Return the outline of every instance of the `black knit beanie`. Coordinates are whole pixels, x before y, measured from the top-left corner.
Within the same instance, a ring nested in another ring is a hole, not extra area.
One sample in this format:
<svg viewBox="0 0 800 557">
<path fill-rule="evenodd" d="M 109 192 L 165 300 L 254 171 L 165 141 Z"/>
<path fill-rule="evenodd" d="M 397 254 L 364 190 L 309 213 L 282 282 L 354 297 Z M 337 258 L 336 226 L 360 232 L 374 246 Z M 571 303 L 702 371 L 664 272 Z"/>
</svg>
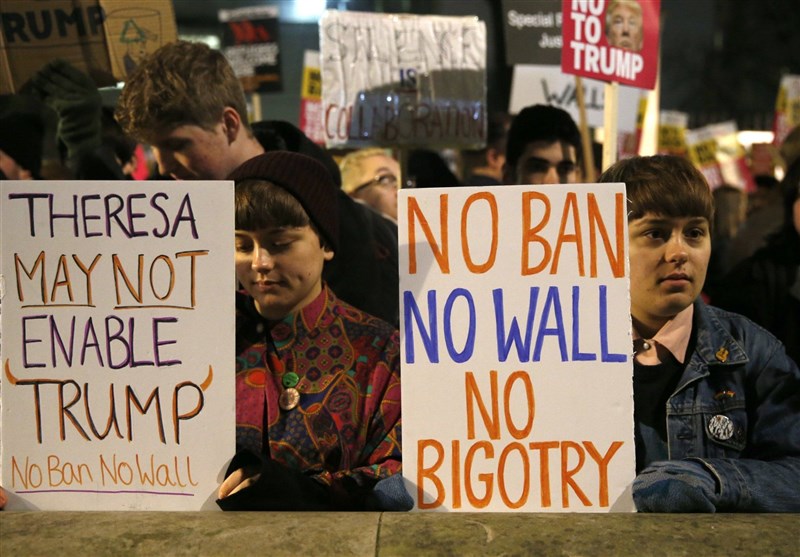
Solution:
<svg viewBox="0 0 800 557">
<path fill-rule="evenodd" d="M 0 95 L 0 149 L 15 161 L 18 165 L 32 173 L 34 178 L 38 178 L 40 174 L 43 152 L 43 144 L 45 128 L 42 105 L 35 98 L 25 95 Z"/>
<path fill-rule="evenodd" d="M 259 179 L 271 182 L 287 191 L 299 201 L 311 220 L 335 251 L 338 247 L 339 229 L 337 195 L 338 190 L 329 172 L 325 166 L 312 157 L 289 151 L 270 151 L 245 162 L 230 174 L 228 179 L 238 183 L 247 179 Z"/>
</svg>

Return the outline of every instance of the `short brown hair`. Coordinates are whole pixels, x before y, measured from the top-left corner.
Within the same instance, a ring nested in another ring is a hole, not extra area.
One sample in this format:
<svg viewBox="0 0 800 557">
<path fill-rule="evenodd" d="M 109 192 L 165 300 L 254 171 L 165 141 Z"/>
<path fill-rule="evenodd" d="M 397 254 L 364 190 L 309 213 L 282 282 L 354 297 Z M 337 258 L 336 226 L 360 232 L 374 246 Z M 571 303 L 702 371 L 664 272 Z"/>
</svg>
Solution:
<svg viewBox="0 0 800 557">
<path fill-rule="evenodd" d="M 633 157 L 619 161 L 603 172 L 597 181 L 601 183 L 622 182 L 626 184 L 628 215 L 628 220 L 638 219 L 649 213 L 675 218 L 686 217 L 703 217 L 707 219 L 710 226 L 713 221 L 714 211 L 713 198 L 708 184 L 704 176 L 691 162 L 681 157 L 666 155 L 656 155 L 647 157 Z"/>
<path fill-rule="evenodd" d="M 310 224 L 311 220 L 298 200 L 287 191 L 269 181 L 256 178 L 250 178 L 237 183 L 235 189 L 235 229 L 250 231 L 268 227 L 302 227 Z"/>
<path fill-rule="evenodd" d="M 248 133 L 250 129 L 247 119 L 247 105 L 240 82 L 224 55 L 203 43 L 177 41 L 163 46 L 144 59 L 130 75 L 118 100 L 115 116 L 125 132 L 137 139 L 148 141 L 160 130 L 170 130 L 181 125 L 195 125 L 210 130 L 219 120 L 225 107 L 236 109 Z"/>
</svg>

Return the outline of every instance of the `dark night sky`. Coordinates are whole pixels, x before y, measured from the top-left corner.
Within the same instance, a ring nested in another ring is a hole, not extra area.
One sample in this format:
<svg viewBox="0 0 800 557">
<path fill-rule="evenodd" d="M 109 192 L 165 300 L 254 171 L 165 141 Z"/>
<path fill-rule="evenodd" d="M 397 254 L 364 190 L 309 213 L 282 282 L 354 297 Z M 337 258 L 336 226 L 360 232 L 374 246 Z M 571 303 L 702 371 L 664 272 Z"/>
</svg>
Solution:
<svg viewBox="0 0 800 557">
<path fill-rule="evenodd" d="M 694 126 L 731 117 L 738 119 L 740 127 L 770 127 L 780 78 L 784 74 L 800 74 L 800 4 L 795 0 L 664 0 L 661 7 L 664 32 L 662 44 L 662 106 L 692 113 Z M 767 123 L 757 126 L 764 117 Z"/>
</svg>

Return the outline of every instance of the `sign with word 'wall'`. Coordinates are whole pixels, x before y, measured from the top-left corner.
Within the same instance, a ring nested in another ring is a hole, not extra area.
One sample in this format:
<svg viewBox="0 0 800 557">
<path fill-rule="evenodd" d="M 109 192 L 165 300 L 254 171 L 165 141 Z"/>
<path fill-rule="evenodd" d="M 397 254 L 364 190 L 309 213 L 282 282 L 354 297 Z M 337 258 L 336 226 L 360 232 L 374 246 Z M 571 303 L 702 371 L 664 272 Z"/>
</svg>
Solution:
<svg viewBox="0 0 800 557">
<path fill-rule="evenodd" d="M 400 190 L 399 210 L 404 480 L 418 510 L 447 511 L 607 512 L 633 510 L 629 487 L 634 477 L 632 349 L 628 291 L 627 222 L 624 184 L 568 185 L 411 189 Z"/>
</svg>

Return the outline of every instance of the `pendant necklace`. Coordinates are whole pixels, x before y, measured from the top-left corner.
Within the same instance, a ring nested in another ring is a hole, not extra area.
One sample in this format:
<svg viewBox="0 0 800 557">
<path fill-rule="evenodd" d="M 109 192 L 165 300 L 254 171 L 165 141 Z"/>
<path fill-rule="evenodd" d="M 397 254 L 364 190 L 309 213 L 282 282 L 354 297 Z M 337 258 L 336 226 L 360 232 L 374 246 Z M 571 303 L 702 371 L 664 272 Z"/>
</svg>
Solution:
<svg viewBox="0 0 800 557">
<path fill-rule="evenodd" d="M 281 409 L 285 411 L 290 411 L 299 405 L 300 393 L 296 388 L 299 382 L 299 376 L 293 372 L 285 372 L 285 368 L 277 353 L 277 349 L 270 334 L 267 339 L 266 355 L 269 361 L 268 364 L 273 373 L 281 378 L 281 382 L 283 390 L 279 396 L 278 402 Z"/>
<path fill-rule="evenodd" d="M 282 385 L 284 388 L 279 398 L 279 406 L 285 411 L 291 410 L 298 405 L 300 397 L 299 391 L 295 388 L 299 381 L 299 376 L 293 372 L 288 372 L 283 375 L 282 380 Z"/>
</svg>

